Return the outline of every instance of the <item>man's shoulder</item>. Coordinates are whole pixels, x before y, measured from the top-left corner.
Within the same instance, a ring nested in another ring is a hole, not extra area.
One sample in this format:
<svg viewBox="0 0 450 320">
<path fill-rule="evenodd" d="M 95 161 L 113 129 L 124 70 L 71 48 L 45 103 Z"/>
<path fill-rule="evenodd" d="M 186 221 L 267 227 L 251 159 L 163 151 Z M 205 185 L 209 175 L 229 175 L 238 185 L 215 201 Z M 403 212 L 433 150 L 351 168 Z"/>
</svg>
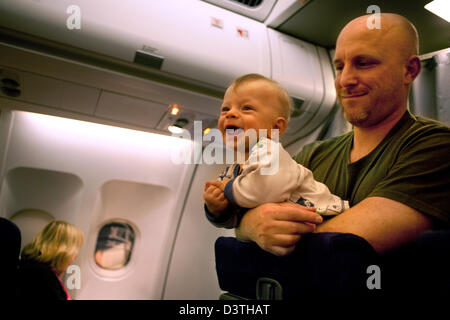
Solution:
<svg viewBox="0 0 450 320">
<path fill-rule="evenodd" d="M 447 125 L 437 120 L 415 115 L 414 118 L 415 121 L 413 127 L 412 125 L 412 129 L 420 130 L 425 131 L 429 131 L 440 132 L 448 134 L 450 133 L 450 127 Z"/>
<path fill-rule="evenodd" d="M 343 142 L 347 141 L 353 137 L 353 132 L 351 131 L 342 135 L 330 138 L 329 139 L 316 141 L 305 145 L 304 149 L 318 150 L 322 149 L 326 149 L 333 146 L 338 146 L 342 145 Z"/>
<path fill-rule="evenodd" d="M 353 132 L 351 131 L 345 134 L 324 140 L 315 141 L 304 146 L 299 154 L 297 154 L 294 158 L 297 162 L 301 164 L 305 164 L 310 161 L 314 158 L 318 156 L 328 156 L 334 152 L 340 153 L 342 149 L 346 147 L 347 143 L 351 142 L 353 136 Z"/>
<path fill-rule="evenodd" d="M 415 145 L 421 145 L 425 146 L 429 142 L 433 144 L 450 145 L 450 127 L 443 123 L 436 120 L 414 115 L 413 117 L 413 123 L 408 125 L 401 133 L 401 137 L 400 139 L 410 146 Z"/>
</svg>

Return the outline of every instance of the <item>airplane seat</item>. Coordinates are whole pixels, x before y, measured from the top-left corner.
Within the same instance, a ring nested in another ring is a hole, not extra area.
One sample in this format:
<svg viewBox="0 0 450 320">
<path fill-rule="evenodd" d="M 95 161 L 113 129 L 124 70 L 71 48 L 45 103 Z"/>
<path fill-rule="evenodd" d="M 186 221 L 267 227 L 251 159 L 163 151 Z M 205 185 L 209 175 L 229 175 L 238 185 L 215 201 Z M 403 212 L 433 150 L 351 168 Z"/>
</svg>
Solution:
<svg viewBox="0 0 450 320">
<path fill-rule="evenodd" d="M 367 266 L 379 264 L 379 257 L 372 247 L 363 239 L 352 234 L 336 233 L 305 234 L 291 255 L 281 257 L 275 256 L 259 248 L 254 242 L 242 242 L 230 237 L 220 237 L 215 242 L 216 268 L 220 288 L 228 293 L 222 294 L 221 299 L 231 299 L 235 298 L 288 300 L 316 296 L 349 296 L 355 294 L 373 294 L 373 292 L 368 292 L 366 284 L 367 276 Z"/>
<path fill-rule="evenodd" d="M 450 252 L 450 230 L 437 230 L 425 232 L 411 243 L 382 257 L 381 265 L 382 275 L 382 289 L 393 295 L 406 292 L 410 295 L 419 296 L 434 296 L 438 297 L 450 294 L 450 257 L 448 253 Z"/>
<path fill-rule="evenodd" d="M 2 254 L 0 266 L 1 299 L 14 299 L 16 296 L 15 284 L 21 246 L 21 230 L 11 221 L 0 216 L 0 240 L 1 254 Z"/>
<path fill-rule="evenodd" d="M 450 256 L 450 230 L 428 231 L 410 244 L 383 256 L 378 255 L 365 240 L 352 234 L 332 233 L 305 234 L 292 254 L 285 257 L 277 257 L 260 249 L 255 243 L 241 242 L 234 238 L 219 237 L 215 242 L 216 268 L 220 288 L 226 292 L 219 299 L 257 299 L 266 300 L 295 299 L 309 297 L 334 297 L 351 296 L 388 297 L 400 294 L 411 296 L 440 296 L 450 294 Z M 374 265 L 378 267 L 378 284 L 374 279 L 376 271 L 367 267 Z"/>
</svg>

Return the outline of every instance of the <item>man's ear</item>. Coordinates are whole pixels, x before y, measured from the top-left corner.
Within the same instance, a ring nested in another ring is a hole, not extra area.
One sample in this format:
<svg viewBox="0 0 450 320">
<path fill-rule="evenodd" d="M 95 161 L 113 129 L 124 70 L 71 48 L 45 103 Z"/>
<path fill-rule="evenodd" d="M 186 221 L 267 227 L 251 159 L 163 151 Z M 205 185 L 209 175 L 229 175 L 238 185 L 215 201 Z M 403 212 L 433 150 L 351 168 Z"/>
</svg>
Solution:
<svg viewBox="0 0 450 320">
<path fill-rule="evenodd" d="M 283 117 L 278 117 L 275 121 L 274 126 L 273 124 L 273 129 L 278 129 L 279 131 L 279 136 L 280 136 L 284 133 L 287 128 L 287 122 L 285 118 Z"/>
<path fill-rule="evenodd" d="M 406 63 L 405 68 L 406 69 L 404 83 L 407 85 L 411 84 L 418 75 L 421 69 L 421 64 L 420 59 L 416 56 L 411 56 Z"/>
</svg>

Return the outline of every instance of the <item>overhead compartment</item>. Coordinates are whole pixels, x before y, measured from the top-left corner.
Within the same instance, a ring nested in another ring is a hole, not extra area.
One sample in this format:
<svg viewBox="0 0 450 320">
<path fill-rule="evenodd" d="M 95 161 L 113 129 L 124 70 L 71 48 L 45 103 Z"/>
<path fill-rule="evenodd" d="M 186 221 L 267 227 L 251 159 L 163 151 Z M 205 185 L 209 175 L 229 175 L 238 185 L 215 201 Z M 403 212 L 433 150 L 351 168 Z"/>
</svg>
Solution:
<svg viewBox="0 0 450 320">
<path fill-rule="evenodd" d="M 202 0 L 214 4 L 220 7 L 228 9 L 235 12 L 252 18 L 259 21 L 263 21 L 267 18 L 274 6 L 277 0 Z"/>
<path fill-rule="evenodd" d="M 289 145 L 316 130 L 330 113 L 335 101 L 332 67 L 325 49 L 278 32 L 259 22 L 200 0 L 57 0 L 2 0 L 0 4 L 0 35 L 15 32 L 31 35 L 26 44 L 37 42 L 35 46 L 20 48 L 22 42 L 7 41 L 5 45 L 0 45 L 0 67 L 11 68 L 18 76 L 20 96 L 7 95 L 2 91 L 0 96 L 12 100 L 34 103 L 46 108 L 37 111 L 51 113 L 51 108 L 62 109 L 81 115 L 103 122 L 129 125 L 160 131 L 167 130 L 168 105 L 179 104 L 191 120 L 200 120 L 212 124 L 218 116 L 223 92 L 233 79 L 247 73 L 259 73 L 280 82 L 295 100 L 296 104 L 288 129 L 281 139 L 285 145 Z M 94 65 L 62 55 L 58 57 L 51 52 L 36 55 L 42 48 L 42 37 L 66 46 L 63 53 L 70 54 L 70 50 L 98 55 L 98 59 L 115 59 L 136 68 L 143 68 L 156 76 L 150 79 L 137 74 L 125 75 L 107 67 Z M 214 95 L 192 89 L 188 86 L 178 87 L 159 79 L 163 76 L 183 79 L 184 83 L 216 89 Z M 7 88 L 10 93 L 19 92 L 16 88 Z M 15 107 L 23 104 L 8 104 Z"/>
<path fill-rule="evenodd" d="M 265 25 L 259 22 L 199 0 L 76 0 L 42 0 L 38 1 L 20 0 L 4 0 L 0 2 L 1 26 L 109 56 L 146 65 L 171 74 L 223 88 L 234 78 L 245 73 L 256 72 L 270 77 L 270 58 Z"/>
<path fill-rule="evenodd" d="M 330 60 L 328 54 L 325 49 L 292 37 L 269 28 L 268 33 L 272 57 L 272 78 L 283 85 L 294 99 L 295 105 L 288 128 L 283 136 L 281 140 L 286 144 L 290 144 L 315 131 L 325 120 L 330 113 L 335 104 L 336 99 L 336 95 L 334 87 L 334 76 Z"/>
</svg>

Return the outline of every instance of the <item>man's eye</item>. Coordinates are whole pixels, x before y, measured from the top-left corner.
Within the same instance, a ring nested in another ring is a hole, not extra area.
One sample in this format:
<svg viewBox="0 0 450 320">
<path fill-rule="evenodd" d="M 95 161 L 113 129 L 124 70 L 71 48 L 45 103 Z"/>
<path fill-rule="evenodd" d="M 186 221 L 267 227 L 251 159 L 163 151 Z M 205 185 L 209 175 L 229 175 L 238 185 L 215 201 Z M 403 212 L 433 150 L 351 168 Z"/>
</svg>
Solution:
<svg viewBox="0 0 450 320">
<path fill-rule="evenodd" d="M 358 61 L 358 66 L 361 67 L 369 67 L 373 65 L 375 63 L 368 61 L 360 61 L 359 63 Z"/>
</svg>

